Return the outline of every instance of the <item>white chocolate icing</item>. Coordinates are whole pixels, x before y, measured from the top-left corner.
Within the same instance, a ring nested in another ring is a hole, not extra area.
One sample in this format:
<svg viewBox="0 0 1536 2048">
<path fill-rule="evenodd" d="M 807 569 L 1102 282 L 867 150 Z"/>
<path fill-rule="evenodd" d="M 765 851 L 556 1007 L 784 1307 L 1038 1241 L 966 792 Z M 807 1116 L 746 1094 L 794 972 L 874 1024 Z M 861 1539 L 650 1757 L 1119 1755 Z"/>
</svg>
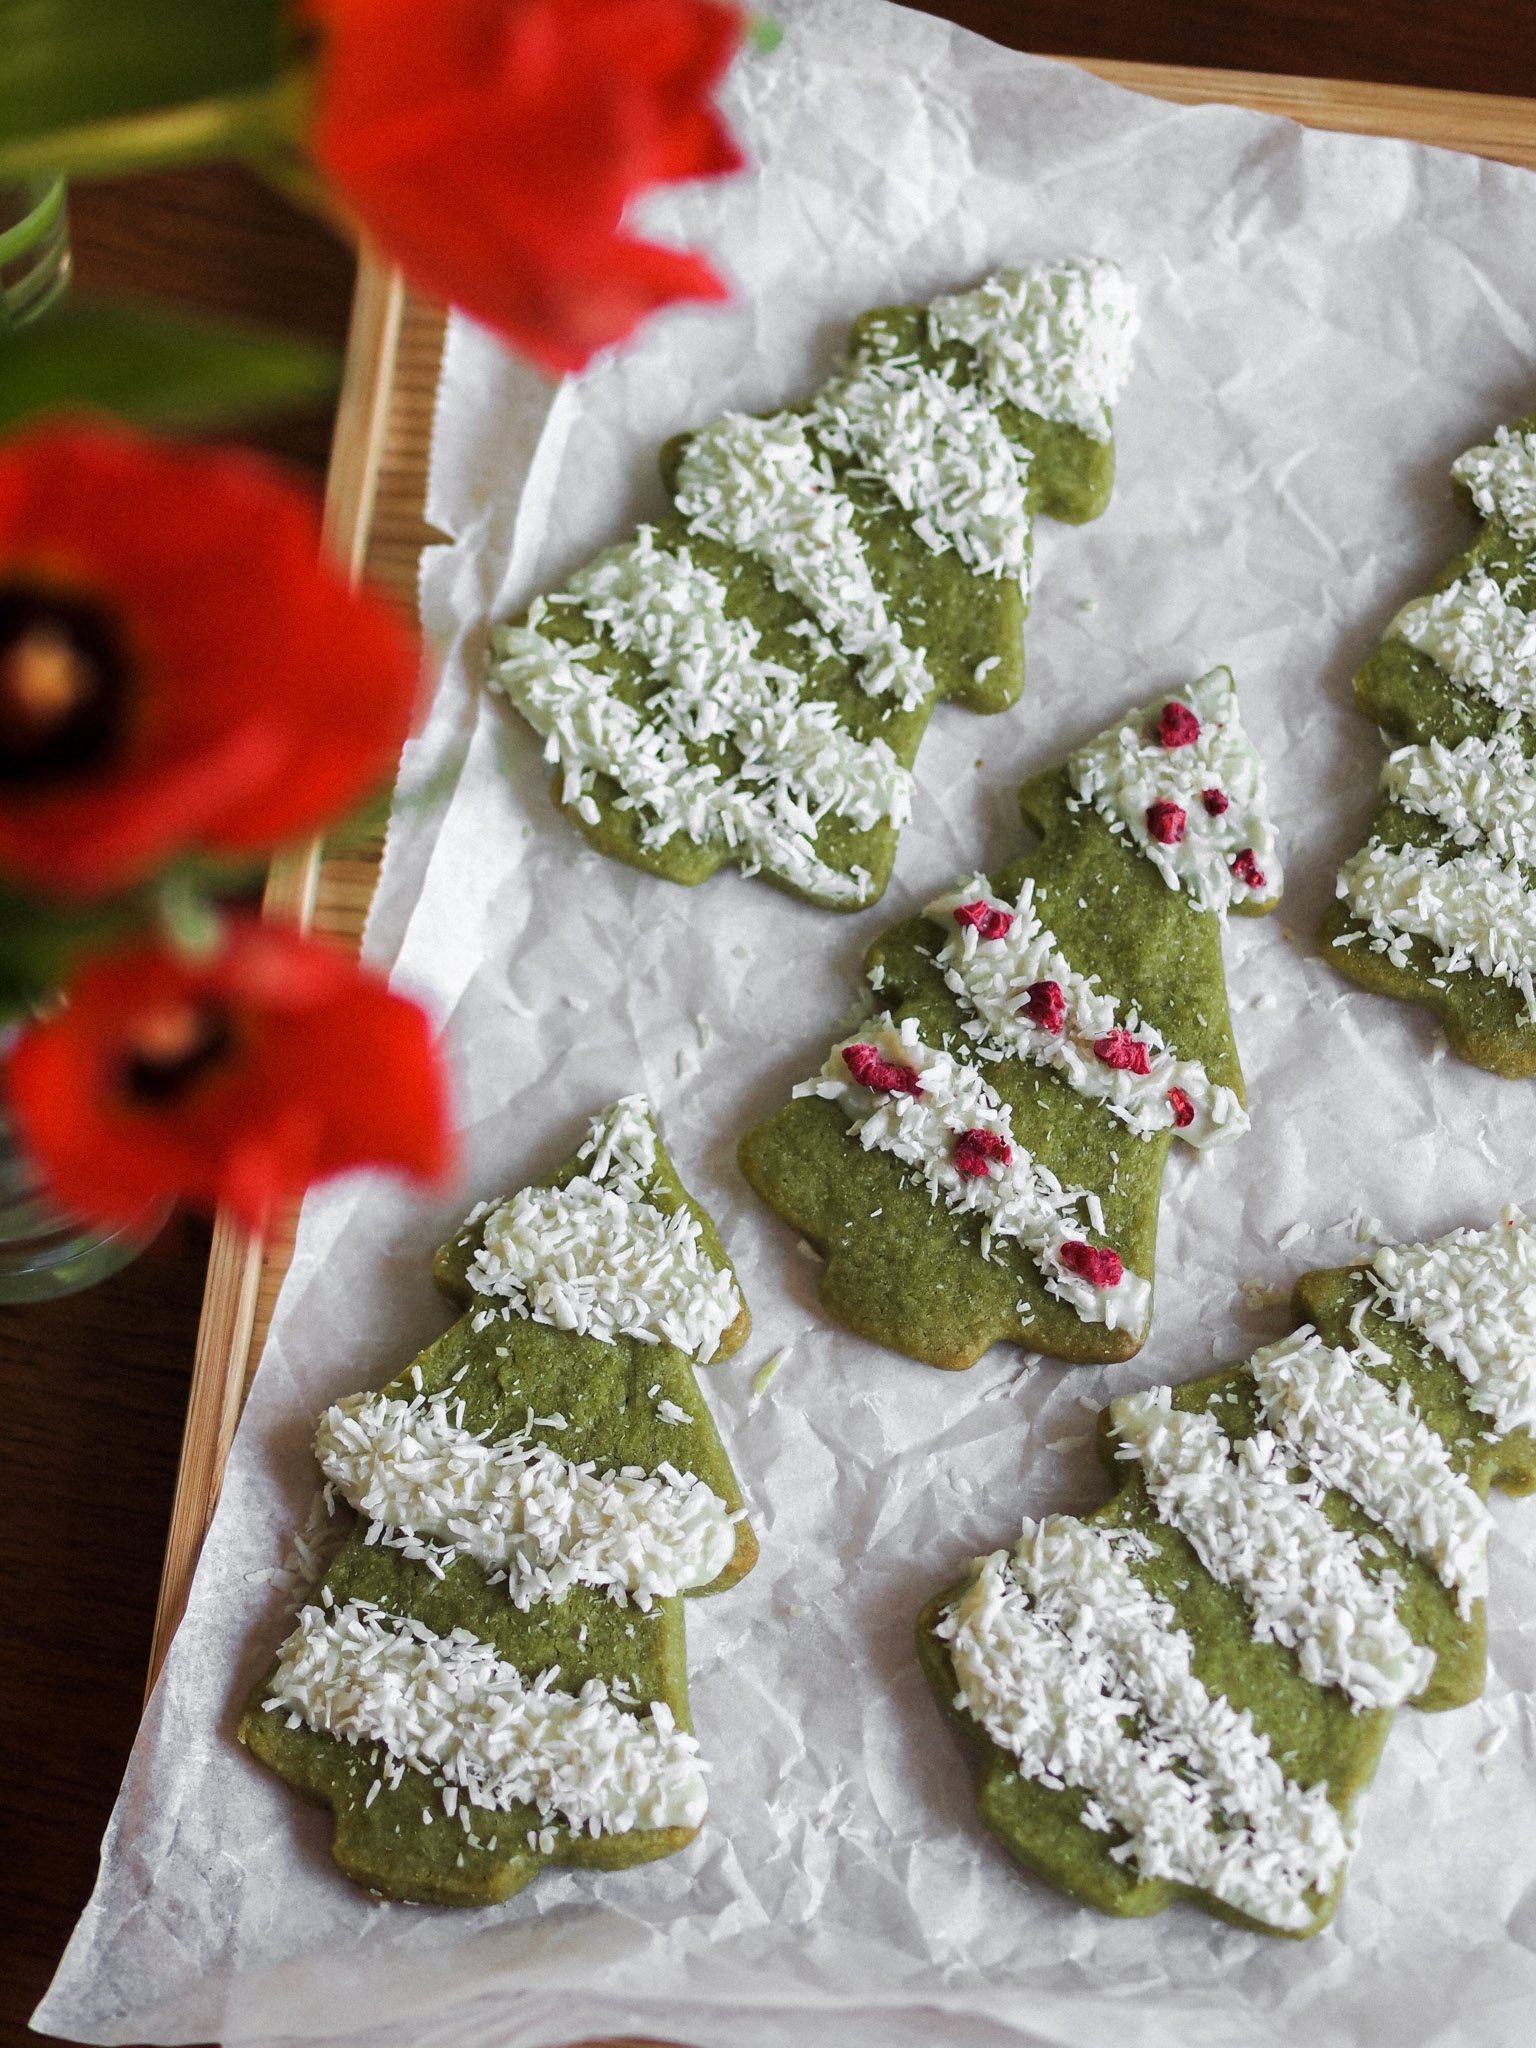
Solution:
<svg viewBox="0 0 1536 2048">
<path fill-rule="evenodd" d="M 730 1562 L 736 1546 L 736 1516 L 702 1481 L 663 1463 L 653 1475 L 634 1467 L 600 1472 L 595 1462 L 570 1461 L 523 1430 L 491 1443 L 463 1427 L 463 1402 L 451 1392 L 406 1401 L 377 1392 L 353 1396 L 328 1408 L 317 1429 L 316 1456 L 326 1477 L 370 1525 L 368 1541 L 382 1540 L 440 1572 L 462 1552 L 488 1571 L 504 1571 L 509 1598 L 523 1612 L 539 1601 L 561 1602 L 573 1584 L 604 1588 L 621 1604 L 631 1598 L 644 1612 L 654 1600 L 710 1584 Z"/>
<path fill-rule="evenodd" d="M 1110 439 L 1108 409 L 1117 400 L 1131 370 L 1133 340 L 1139 325 L 1134 289 L 1111 261 L 1090 258 L 1037 262 L 1021 269 L 1000 271 L 970 291 L 933 300 L 927 312 L 934 345 L 957 339 L 975 349 L 984 383 L 994 395 L 1048 420 L 1069 423 L 1100 443 Z"/>
<path fill-rule="evenodd" d="M 936 554 L 950 548 L 974 574 L 1015 578 L 1027 599 L 1031 521 L 1025 498 L 1031 451 L 1009 441 L 990 406 L 970 387 L 961 387 L 908 357 L 863 357 L 821 390 L 813 404 L 808 422 L 821 446 L 853 462 L 855 475 L 878 479 L 912 518 L 913 531 Z"/>
<path fill-rule="evenodd" d="M 1062 1264 L 1062 1246 L 1085 1241 L 1086 1228 L 1074 1212 L 1091 1199 L 1084 1191 L 1066 1188 L 1013 1138 L 1010 1112 L 988 1086 L 978 1067 L 922 1043 L 915 1018 L 904 1019 L 898 1029 L 887 1014 L 835 1045 L 819 1077 L 796 1086 L 795 1096 L 814 1095 L 839 1104 L 861 1146 L 887 1152 L 927 1188 L 931 1199 L 979 1223 L 984 1256 L 995 1237 L 1018 1241 L 1041 1270 L 1047 1290 L 1071 1306 L 1082 1320 L 1115 1329 L 1144 1330 L 1150 1313 L 1151 1284 L 1126 1267 L 1115 1286 L 1097 1286 Z M 842 1057 L 847 1046 L 871 1044 L 884 1060 L 917 1071 L 923 1094 L 885 1094 L 857 1084 Z M 1010 1163 L 993 1162 L 977 1176 L 963 1175 L 954 1164 L 956 1137 L 973 1130 L 985 1132 L 1011 1149 Z"/>
<path fill-rule="evenodd" d="M 1530 862 L 1536 858 L 1536 762 L 1525 757 L 1514 726 L 1506 725 L 1487 741 L 1470 735 L 1451 750 L 1436 738 L 1424 746 L 1400 747 L 1390 756 L 1382 771 L 1382 790 L 1412 812 L 1437 819 L 1454 845 L 1464 848 L 1482 846 L 1500 861 Z"/>
<path fill-rule="evenodd" d="M 1133 1542 L 1055 1515 L 1025 1526 L 1013 1559 L 994 1554 L 936 1631 L 948 1641 L 964 1707 L 998 1745 L 1017 1757 L 1022 1774 L 1053 1789 L 1076 1786 L 1091 1795 L 1083 1825 L 1122 1828 L 1127 1838 L 1108 1852 L 1117 1861 L 1133 1861 L 1140 1876 L 1193 1886 L 1268 1926 L 1296 1931 L 1308 1926 L 1345 1867 L 1353 1844 L 1323 1785 L 1304 1788 L 1287 1780 L 1249 1716 L 1207 1691 L 1192 1671 L 1193 1646 L 1169 1607 L 1138 1580 L 1126 1557 Z"/>
<path fill-rule="evenodd" d="M 1332 1524 L 1322 1510 L 1316 1481 L 1292 1481 L 1283 1442 L 1267 1429 L 1232 1445 L 1212 1415 L 1174 1410 L 1165 1386 L 1114 1401 L 1110 1419 L 1122 1442 L 1118 1455 L 1139 1462 L 1159 1518 L 1188 1539 L 1208 1573 L 1239 1593 L 1252 1612 L 1255 1637 L 1293 1647 L 1310 1682 L 1340 1687 L 1356 1709 L 1394 1707 L 1425 1689 L 1434 1669 L 1434 1653 L 1417 1645 L 1396 1614 L 1391 1576 L 1369 1577 L 1355 1539 Z"/>
<path fill-rule="evenodd" d="M 1385 1310 L 1397 1321 L 1416 1330 L 1457 1367 L 1468 1384 L 1468 1404 L 1490 1418 L 1498 1435 L 1536 1425 L 1536 1224 L 1511 1205 L 1498 1224 L 1487 1230 L 1459 1229 L 1429 1244 L 1380 1248 L 1372 1262 Z"/>
<path fill-rule="evenodd" d="M 1078 796 L 1092 802 L 1107 821 L 1156 866 L 1171 889 L 1184 889 L 1199 908 L 1223 914 L 1232 904 L 1272 904 L 1282 893 L 1283 877 L 1268 802 L 1263 764 L 1241 724 L 1232 676 L 1217 668 L 1165 702 L 1182 704 L 1199 718 L 1200 735 L 1192 744 L 1168 748 L 1157 739 L 1158 702 L 1135 711 L 1073 755 L 1068 766 Z M 1154 841 L 1147 827 L 1147 812 L 1158 800 L 1176 803 L 1185 813 L 1184 836 L 1174 845 Z M 1250 851 L 1264 879 L 1262 888 L 1250 886 L 1234 872 L 1233 861 Z M 1213 817 L 1204 807 L 1203 792 L 1218 788 L 1228 800 L 1227 809 Z"/>
<path fill-rule="evenodd" d="M 1362 1355 L 1326 1345 L 1314 1330 L 1305 1326 L 1280 1342 L 1261 1349 L 1247 1362 L 1268 1423 L 1323 1486 L 1343 1491 L 1410 1552 L 1434 1568 L 1445 1587 L 1456 1590 L 1462 1619 L 1469 1619 L 1473 1600 L 1486 1596 L 1489 1512 L 1468 1481 L 1456 1471 L 1444 1441 L 1413 1409 L 1407 1383 L 1401 1381 L 1396 1398 L 1362 1366 Z"/>
<path fill-rule="evenodd" d="M 1536 961 L 1536 903 L 1518 866 L 1480 848 L 1443 857 L 1436 848 L 1406 845 L 1389 849 L 1374 839 L 1342 865 L 1336 895 L 1348 902 L 1352 916 L 1367 927 L 1369 946 L 1402 969 L 1410 966 L 1412 938 L 1426 937 L 1435 948 L 1434 969 L 1442 975 L 1475 971 L 1503 981 L 1523 996 L 1528 1017 L 1536 1020 L 1536 992 L 1531 971 Z"/>
<path fill-rule="evenodd" d="M 1501 708 L 1522 713 L 1536 712 L 1536 617 L 1510 602 L 1502 588 L 1486 573 L 1476 572 L 1438 593 L 1412 601 L 1390 622 L 1386 637 L 1401 639 L 1433 660 L 1460 687 L 1481 693 Z"/>
<path fill-rule="evenodd" d="M 869 696 L 891 695 L 904 712 L 923 704 L 936 689 L 921 649 L 908 646 L 873 579 L 852 503 L 839 489 L 826 455 L 819 451 L 803 418 L 786 412 L 765 420 L 730 412 L 690 437 L 673 484 L 676 505 L 692 531 L 758 558 L 769 568 L 778 587 L 800 599 L 846 660 L 859 665 L 861 686 Z"/>
<path fill-rule="evenodd" d="M 925 912 L 948 936 L 937 957 L 947 984 L 973 1014 L 963 1028 L 981 1047 L 1050 1067 L 1077 1092 L 1097 1101 L 1139 1135 L 1163 1129 L 1191 1145 L 1204 1150 L 1241 1137 L 1250 1128 L 1247 1114 L 1233 1089 L 1213 1084 L 1200 1061 L 1179 1058 L 1156 1029 L 1130 1010 L 1122 1018 L 1118 999 L 1072 968 L 1034 906 L 1034 879 L 1026 879 L 1014 905 L 994 895 L 985 877 L 980 875 L 926 906 Z M 1145 1076 L 1109 1065 L 1095 1055 L 1094 1045 L 1118 1028 L 1129 1030 L 1147 1050 L 1149 1071 Z M 1041 982 L 1056 982 L 1066 1007 L 1062 1030 L 1053 1032 L 1028 1017 L 1022 1008 L 1028 989 Z M 973 926 L 956 924 L 954 911 L 976 901 L 1013 919 L 1003 938 L 981 939 Z M 1169 1091 L 1178 1088 L 1194 1114 L 1187 1126 L 1178 1127 Z"/>
<path fill-rule="evenodd" d="M 1503 425 L 1496 430 L 1494 442 L 1471 448 L 1453 464 L 1451 475 L 1466 485 L 1479 511 L 1487 518 L 1499 517 L 1512 536 L 1523 542 L 1536 541 L 1536 432 L 1515 433 Z"/>
<path fill-rule="evenodd" d="M 703 1363 L 715 1356 L 723 1334 L 741 1312 L 741 1299 L 729 1270 L 714 1263 L 704 1246 L 702 1224 L 685 1206 L 668 1215 L 647 1199 L 647 1185 L 657 1166 L 656 1139 L 644 1097 L 623 1098 L 595 1120 L 580 1155 L 591 1165 L 562 1188 L 524 1188 L 489 1212 L 481 1227 L 482 1242 L 468 1268 L 469 1285 L 482 1296 L 505 1299 L 518 1314 L 610 1343 L 620 1336 L 673 1345 Z"/>
<path fill-rule="evenodd" d="M 615 1707 L 602 1680 L 591 1679 L 577 1696 L 555 1689 L 551 1670 L 528 1682 L 488 1644 L 460 1628 L 440 1636 L 412 1618 L 393 1615 L 370 1603 L 354 1600 L 327 1613 L 322 1605 L 307 1606 L 281 1650 L 266 1709 L 352 1744 L 381 1745 L 396 1764 L 445 1781 L 448 1790 L 477 1808 L 503 1812 L 522 1802 L 535 1806 L 542 1817 L 594 1835 L 700 1825 L 708 1805 L 696 1740 L 678 1729 L 666 1703 L 654 1700 L 645 1719 Z"/>
</svg>

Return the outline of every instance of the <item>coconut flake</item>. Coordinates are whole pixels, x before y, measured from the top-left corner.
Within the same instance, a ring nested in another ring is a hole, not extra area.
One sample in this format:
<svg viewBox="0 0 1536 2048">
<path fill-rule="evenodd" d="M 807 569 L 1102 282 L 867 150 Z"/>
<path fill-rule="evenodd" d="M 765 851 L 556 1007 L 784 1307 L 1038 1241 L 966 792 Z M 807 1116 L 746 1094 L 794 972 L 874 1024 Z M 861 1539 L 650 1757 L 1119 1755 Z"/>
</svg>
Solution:
<svg viewBox="0 0 1536 2048">
<path fill-rule="evenodd" d="M 1514 432 L 1502 425 L 1496 430 L 1494 442 L 1471 448 L 1452 465 L 1451 475 L 1467 487 L 1478 509 L 1485 518 L 1499 518 L 1511 536 L 1522 542 L 1536 541 L 1536 432 Z"/>
<path fill-rule="evenodd" d="M 1523 755 L 1517 721 L 1512 719 L 1488 740 L 1470 736 L 1451 750 L 1436 738 L 1424 746 L 1405 746 L 1392 753 L 1382 771 L 1381 789 L 1412 813 L 1435 818 L 1445 828 L 1452 843 L 1463 848 L 1483 846 L 1500 861 L 1530 862 L 1536 858 L 1536 764 Z"/>
<path fill-rule="evenodd" d="M 1536 712 L 1536 617 L 1510 602 L 1503 589 L 1485 572 L 1475 572 L 1438 593 L 1409 603 L 1390 623 L 1386 637 L 1400 639 L 1431 658 L 1460 687 L 1481 693 L 1501 708 L 1522 713 Z"/>
<path fill-rule="evenodd" d="M 1531 970 L 1536 963 L 1536 903 L 1518 866 L 1480 848 L 1443 858 L 1435 848 L 1407 845 L 1391 848 L 1374 839 L 1341 866 L 1336 895 L 1348 902 L 1351 915 L 1366 927 L 1369 947 L 1405 970 L 1410 964 L 1412 938 L 1428 938 L 1435 949 L 1433 966 L 1439 974 L 1477 972 L 1503 981 L 1523 996 L 1527 1018 L 1536 1019 L 1536 991 Z"/>
<path fill-rule="evenodd" d="M 1397 1321 L 1418 1331 L 1459 1370 L 1467 1383 L 1469 1405 L 1493 1421 L 1497 1436 L 1536 1425 L 1536 1225 L 1514 1206 L 1506 1208 L 1499 1224 L 1487 1230 L 1460 1229 L 1428 1244 L 1379 1248 L 1372 1263 L 1384 1310 Z"/>
</svg>

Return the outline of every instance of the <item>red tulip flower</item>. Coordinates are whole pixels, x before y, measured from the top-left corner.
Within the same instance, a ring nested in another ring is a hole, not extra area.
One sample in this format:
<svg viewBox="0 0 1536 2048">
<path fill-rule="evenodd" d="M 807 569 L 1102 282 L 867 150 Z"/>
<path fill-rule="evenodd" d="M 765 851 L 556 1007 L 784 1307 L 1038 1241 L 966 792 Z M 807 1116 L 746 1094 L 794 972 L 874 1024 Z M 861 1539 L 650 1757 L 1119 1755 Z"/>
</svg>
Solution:
<svg viewBox="0 0 1536 2048">
<path fill-rule="evenodd" d="M 43 428 L 0 446 L 0 878 L 55 896 L 90 898 L 136 884 L 181 851 L 244 857 L 313 831 L 391 777 L 415 706 L 419 667 L 412 640 L 378 601 L 355 593 L 319 559 L 317 522 L 304 494 L 248 455 L 162 445 L 102 426 Z"/>
<path fill-rule="evenodd" d="M 625 338 L 644 317 L 672 300 L 721 300 L 725 289 L 701 257 L 636 239 L 623 225 L 628 204 L 649 185 L 737 171 L 744 160 L 709 98 L 741 36 L 742 13 L 712 0 L 392 0 L 307 0 L 324 33 L 318 118 L 309 146 L 365 227 L 415 282 L 489 325 L 552 374 L 581 368 L 598 349 Z"/>
<path fill-rule="evenodd" d="M 9 1059 L 4 1090 L 19 1136 L 62 1206 L 95 1220 L 130 1221 L 157 1197 L 180 1195 L 205 1208 L 228 1202 L 251 1227 L 261 1227 L 276 1201 L 319 1178 L 364 1165 L 394 1168 L 424 1180 L 438 1180 L 452 1163 L 444 1087 L 425 1015 L 332 948 L 248 917 L 231 921 L 216 957 L 203 965 L 149 944 L 98 957 L 81 972 L 55 1015 L 25 1029 Z"/>
</svg>

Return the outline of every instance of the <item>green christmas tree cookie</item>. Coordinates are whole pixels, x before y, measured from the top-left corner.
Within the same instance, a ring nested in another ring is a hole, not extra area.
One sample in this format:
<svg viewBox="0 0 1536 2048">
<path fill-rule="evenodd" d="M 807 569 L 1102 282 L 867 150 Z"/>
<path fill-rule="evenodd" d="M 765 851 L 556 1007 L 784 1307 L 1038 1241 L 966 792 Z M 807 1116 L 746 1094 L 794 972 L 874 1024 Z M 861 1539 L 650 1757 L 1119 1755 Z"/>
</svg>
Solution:
<svg viewBox="0 0 1536 2048">
<path fill-rule="evenodd" d="M 946 698 L 974 712 L 1003 711 L 1020 696 L 1033 514 L 1080 523 L 1105 509 L 1114 471 L 1109 408 L 1126 378 L 1136 321 L 1132 292 L 1113 265 L 1097 260 L 1038 264 L 922 307 L 879 308 L 856 322 L 850 360 L 807 405 L 761 418 L 734 413 L 666 445 L 661 464 L 674 509 L 493 632 L 489 679 L 543 736 L 564 815 L 602 852 L 677 882 L 696 883 L 734 862 L 825 908 L 860 909 L 883 893 L 913 796 L 913 763 L 934 704 Z"/>
<path fill-rule="evenodd" d="M 959 1370 L 1003 1339 L 1080 1363 L 1128 1358 L 1149 1327 L 1159 1185 L 1170 1142 L 1218 1146 L 1247 1130 L 1241 1076 L 1229 1024 L 1220 944 L 1225 913 L 1263 914 L 1280 899 L 1281 877 L 1259 759 L 1242 729 L 1230 673 L 1217 669 L 1179 698 L 1144 706 L 1021 791 L 1021 810 L 1042 842 L 993 881 L 977 874 L 874 942 L 866 962 L 879 1014 L 840 1043 L 791 1104 L 741 1139 L 739 1163 L 755 1190 L 826 1257 L 821 1302 L 848 1328 L 928 1364 Z"/>
<path fill-rule="evenodd" d="M 320 1421 L 315 1451 L 329 1488 L 356 1512 L 356 1524 L 247 1707 L 239 1734 L 255 1756 L 335 1818 L 333 1855 L 349 1877 L 386 1898 L 471 1906 L 509 1897 L 549 1862 L 610 1870 L 670 1854 L 693 1838 L 708 1802 L 688 1708 L 682 1598 L 731 1586 L 757 1556 L 737 1483 L 692 1371 L 732 1353 L 747 1337 L 749 1316 L 712 1224 L 677 1181 L 641 1097 L 629 1097 L 594 1120 L 585 1146 L 552 1180 L 477 1209 L 435 1262 L 438 1281 L 466 1312 L 394 1382 L 335 1404 Z"/>
<path fill-rule="evenodd" d="M 1356 1837 L 1356 1810 L 1399 1704 L 1446 1709 L 1474 1699 L 1483 1687 L 1489 1485 L 1520 1494 L 1536 1489 L 1536 1229 L 1513 1210 L 1499 1227 L 1378 1253 L 1373 1266 L 1309 1273 L 1298 1283 L 1293 1307 L 1305 1326 L 1240 1366 L 1176 1388 L 1158 1387 L 1114 1401 L 1102 1417 L 1101 1455 L 1121 1490 L 1093 1515 L 1026 1521 L 1018 1548 L 977 1561 L 963 1583 L 929 1603 L 918 1620 L 918 1660 L 978 1769 L 977 1810 L 1012 1855 L 1078 1901 L 1124 1917 L 1156 1913 L 1182 1897 L 1239 1926 L 1298 1938 L 1317 1932 L 1335 1909 Z"/>
<path fill-rule="evenodd" d="M 1474 545 L 1448 565 L 1429 595 L 1412 601 L 1394 618 L 1384 642 L 1355 676 L 1356 703 L 1394 741 L 1368 843 L 1345 863 L 1320 933 L 1327 959 L 1363 988 L 1428 1006 L 1460 1057 L 1512 1079 L 1536 1074 L 1536 900 L 1528 874 L 1536 853 L 1536 417 L 1535 412 L 1454 463 L 1452 479 L 1485 523 Z"/>
</svg>

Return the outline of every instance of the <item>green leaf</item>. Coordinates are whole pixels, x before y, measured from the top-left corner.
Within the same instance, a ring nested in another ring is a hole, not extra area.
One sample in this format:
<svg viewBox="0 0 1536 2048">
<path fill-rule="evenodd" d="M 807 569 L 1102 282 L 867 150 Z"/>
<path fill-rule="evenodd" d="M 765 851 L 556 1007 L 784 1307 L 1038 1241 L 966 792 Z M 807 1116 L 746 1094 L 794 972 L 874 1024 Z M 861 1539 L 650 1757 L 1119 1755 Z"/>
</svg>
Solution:
<svg viewBox="0 0 1536 2048">
<path fill-rule="evenodd" d="M 273 83 L 286 58 L 290 40 L 282 0 L 0 0 L 0 143 L 188 103 L 250 93 Z"/>
<path fill-rule="evenodd" d="M 326 398 L 336 390 L 340 372 L 339 356 L 322 346 L 243 327 L 174 316 L 126 304 L 76 302 L 37 324 L 0 336 L 0 433 L 47 411 L 69 407 L 100 408 L 137 423 L 162 426 L 217 423 Z"/>
</svg>

